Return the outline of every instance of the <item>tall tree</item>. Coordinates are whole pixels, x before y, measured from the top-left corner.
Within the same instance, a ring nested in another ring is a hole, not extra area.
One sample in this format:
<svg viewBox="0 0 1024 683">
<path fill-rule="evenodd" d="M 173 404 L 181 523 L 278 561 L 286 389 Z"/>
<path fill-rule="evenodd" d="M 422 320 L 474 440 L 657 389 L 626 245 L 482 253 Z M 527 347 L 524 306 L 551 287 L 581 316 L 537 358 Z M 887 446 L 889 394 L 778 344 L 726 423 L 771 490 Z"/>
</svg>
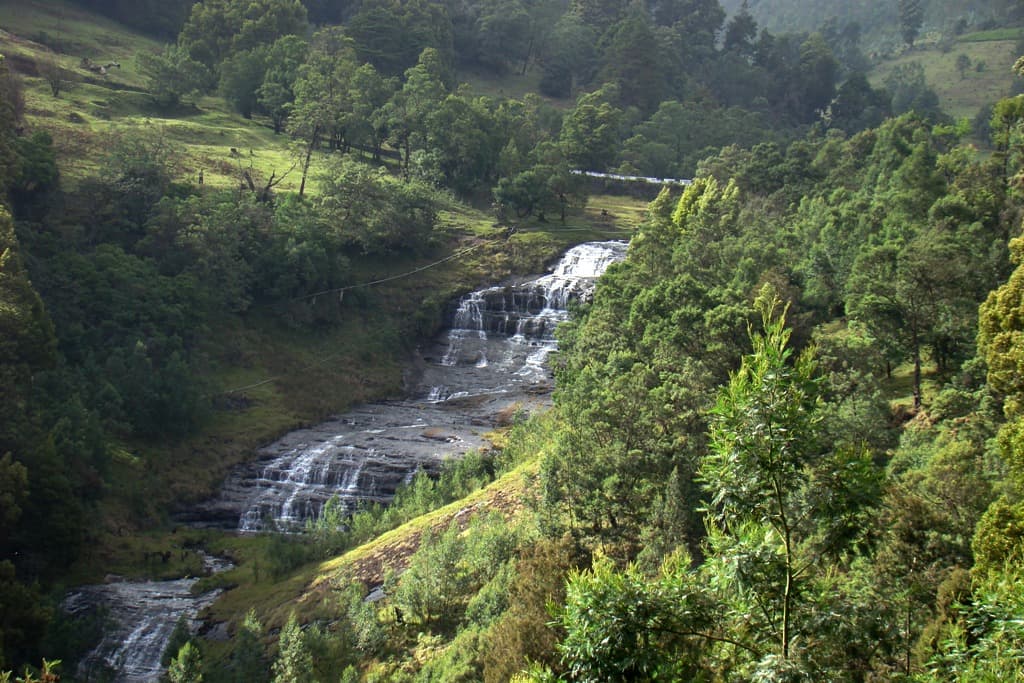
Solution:
<svg viewBox="0 0 1024 683">
<path fill-rule="evenodd" d="M 661 56 L 662 52 L 646 13 L 637 8 L 627 13 L 623 19 L 609 28 L 602 41 L 600 51 L 604 64 L 598 77 L 606 83 L 618 84 L 620 107 L 637 106 L 644 115 L 650 114 L 664 98 L 667 87 L 665 62 Z"/>
<path fill-rule="evenodd" d="M 754 45 L 757 34 L 757 22 L 750 13 L 748 0 L 743 0 L 740 10 L 732 17 L 726 26 L 723 41 L 724 50 L 732 50 L 745 57 L 752 58 L 754 51 Z"/>
<path fill-rule="evenodd" d="M 349 80 L 357 65 L 354 47 L 351 41 L 340 28 L 334 27 L 321 30 L 314 36 L 306 62 L 299 68 L 294 86 L 295 98 L 289 121 L 289 131 L 303 141 L 299 195 L 303 196 L 313 153 L 325 141 L 335 145 L 344 140 L 348 115 L 351 109 L 349 98 Z"/>
<path fill-rule="evenodd" d="M 136 58 L 140 72 L 147 78 L 149 91 L 156 103 L 163 107 L 174 107 L 185 97 L 209 88 L 211 81 L 210 71 L 201 63 L 191 58 L 186 50 L 177 45 L 167 45 L 161 54 L 142 52 Z"/>
<path fill-rule="evenodd" d="M 973 303 L 965 286 L 965 266 L 955 242 L 942 232 L 933 230 L 919 235 L 903 246 L 883 245 L 864 252 L 857 260 L 848 284 L 848 310 L 851 317 L 865 324 L 880 342 L 902 356 L 909 356 L 913 366 L 913 393 L 915 410 L 921 407 L 923 398 L 921 393 L 922 365 L 925 347 L 935 342 L 944 320 L 963 318 L 963 311 L 972 309 Z"/>
<path fill-rule="evenodd" d="M 908 47 L 912 47 L 919 34 L 923 24 L 924 14 L 924 8 L 922 0 L 898 0 L 899 20 L 899 27 L 902 38 Z"/>
<path fill-rule="evenodd" d="M 305 40 L 296 36 L 283 36 L 271 46 L 266 57 L 266 71 L 256 93 L 258 105 L 271 119 L 276 134 L 284 130 L 285 124 L 294 104 L 294 84 L 298 77 L 299 69 L 305 61 L 309 47 Z"/>
<path fill-rule="evenodd" d="M 623 113 L 614 103 L 618 100 L 619 94 L 618 85 L 606 84 L 599 90 L 580 96 L 575 106 L 566 116 L 562 129 L 560 143 L 569 162 L 581 170 L 602 171 L 610 167 L 615 160 L 620 139 Z"/>
<path fill-rule="evenodd" d="M 231 53 L 272 45 L 278 38 L 287 35 L 304 35 L 307 27 L 306 11 L 300 0 L 252 0 L 248 2 L 233 2 L 229 0 L 208 0 L 194 4 L 190 15 L 179 36 L 178 46 L 186 52 L 190 58 L 203 64 L 214 73 L 218 72 L 221 64 Z"/>
<path fill-rule="evenodd" d="M 278 642 L 278 655 L 272 667 L 273 675 L 272 683 L 311 683 L 315 680 L 314 675 L 314 662 L 304 633 L 293 611 L 281 631 Z"/>
<path fill-rule="evenodd" d="M 405 82 L 401 89 L 396 91 L 385 107 L 389 123 L 389 131 L 392 141 L 401 152 L 403 174 L 408 177 L 410 169 L 410 161 L 413 148 L 422 146 L 426 140 L 429 118 L 445 96 L 444 74 L 445 68 L 439 53 L 431 48 L 426 48 L 422 53 L 416 66 L 406 70 Z"/>
</svg>

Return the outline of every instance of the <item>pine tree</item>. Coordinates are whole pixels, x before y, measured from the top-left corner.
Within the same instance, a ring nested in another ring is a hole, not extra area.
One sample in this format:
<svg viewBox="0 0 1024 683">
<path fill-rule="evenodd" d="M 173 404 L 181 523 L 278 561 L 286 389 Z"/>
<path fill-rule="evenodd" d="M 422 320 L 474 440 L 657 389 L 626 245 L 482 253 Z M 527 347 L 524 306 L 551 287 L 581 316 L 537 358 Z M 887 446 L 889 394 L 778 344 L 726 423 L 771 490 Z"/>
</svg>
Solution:
<svg viewBox="0 0 1024 683">
<path fill-rule="evenodd" d="M 314 680 L 313 675 L 313 661 L 302 630 L 297 621 L 296 615 L 292 613 L 282 630 L 280 634 L 278 656 L 273 666 L 273 683 L 310 683 Z"/>
<path fill-rule="evenodd" d="M 202 683 L 203 679 L 201 654 L 198 648 L 193 646 L 191 642 L 186 642 L 178 652 L 177 656 L 172 660 L 168 669 L 168 677 L 172 683 Z"/>
<path fill-rule="evenodd" d="M 918 36 L 923 23 L 924 11 L 921 0 L 898 0 L 900 31 L 902 36 L 908 47 L 912 47 L 914 42 Z"/>
</svg>

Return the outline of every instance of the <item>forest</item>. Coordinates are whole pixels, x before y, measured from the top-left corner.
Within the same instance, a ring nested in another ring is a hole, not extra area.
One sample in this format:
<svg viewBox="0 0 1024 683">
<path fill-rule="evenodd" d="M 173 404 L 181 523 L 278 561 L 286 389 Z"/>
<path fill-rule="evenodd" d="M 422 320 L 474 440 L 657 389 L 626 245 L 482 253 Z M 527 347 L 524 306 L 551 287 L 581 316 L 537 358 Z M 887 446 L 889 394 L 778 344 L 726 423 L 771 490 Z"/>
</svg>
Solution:
<svg viewBox="0 0 1024 683">
<path fill-rule="evenodd" d="M 197 576 L 199 551 L 230 557 L 236 567 L 199 585 L 226 590 L 205 617 L 222 625 L 222 638 L 179 626 L 165 649 L 166 679 L 173 681 L 997 681 L 1018 679 L 1024 663 L 1024 20 L 1018 3 L 907 0 L 858 3 L 853 13 L 799 0 L 247 0 L 79 0 L 54 4 L 65 33 L 6 24 L 14 4 L 0 6 L 0 522 L 0 681 L 106 680 L 75 668 L 100 638 L 103 621 L 69 615 L 61 603 L 69 588 L 117 574 L 143 579 Z M 606 237 L 609 216 L 641 203 L 625 261 L 612 266 L 559 332 L 552 408 L 509 419 L 489 448 L 412 477 L 391 503 L 348 510 L 329 502 L 301 533 L 241 534 L 183 527 L 178 516 L 269 440 L 362 402 L 400 394 L 408 355 L 442 326 L 446 303 L 483 282 L 539 270 L 569 244 Z M 580 170 L 691 181 L 653 191 L 589 181 Z M 99 26 L 136 51 L 120 64 L 82 46 Z M 198 142 L 184 125 L 223 127 Z"/>
</svg>

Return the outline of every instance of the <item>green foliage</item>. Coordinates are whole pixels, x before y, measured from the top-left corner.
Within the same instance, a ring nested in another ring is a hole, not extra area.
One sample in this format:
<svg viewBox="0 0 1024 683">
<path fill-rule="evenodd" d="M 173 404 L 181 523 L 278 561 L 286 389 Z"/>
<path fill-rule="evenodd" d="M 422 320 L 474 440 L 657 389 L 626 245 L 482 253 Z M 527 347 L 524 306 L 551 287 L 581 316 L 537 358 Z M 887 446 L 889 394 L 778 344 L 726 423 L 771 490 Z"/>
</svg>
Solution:
<svg viewBox="0 0 1024 683">
<path fill-rule="evenodd" d="M 1002 564 L 977 572 L 969 594 L 954 606 L 957 619 L 945 630 L 938 654 L 928 663 L 929 675 L 919 680 L 987 681 L 1009 680 L 1017 676 L 1024 657 L 1024 632 L 1019 618 L 1023 605 L 1024 587 L 1019 560 L 1013 559 Z"/>
<path fill-rule="evenodd" d="M 49 610 L 45 607 L 37 586 L 29 585 L 17 579 L 14 565 L 7 559 L 0 561 L 0 600 L 4 606 L 3 616 L 0 620 L 0 643 L 2 647 L 0 663 L 0 671 L 12 667 L 19 668 L 22 662 L 28 661 L 47 626 L 51 616 Z"/>
<path fill-rule="evenodd" d="M 320 178 L 321 192 L 318 203 L 322 215 L 334 226 L 343 242 L 357 247 L 364 253 L 389 253 L 404 249 L 414 252 L 422 250 L 430 240 L 436 219 L 436 201 L 434 191 L 417 180 L 400 181 L 390 176 L 383 170 L 343 158 L 331 163 Z"/>
<path fill-rule="evenodd" d="M 565 156 L 570 163 L 583 170 L 600 171 L 608 169 L 614 160 L 621 133 L 622 112 L 614 104 L 620 95 L 617 86 L 607 84 L 599 90 L 580 96 L 574 108 L 567 114 L 562 130 L 560 141 Z"/>
<path fill-rule="evenodd" d="M 268 48 L 261 47 L 250 50 L 235 52 L 221 63 L 219 86 L 220 93 L 234 108 L 239 113 L 246 118 L 251 118 L 258 105 L 258 90 L 263 83 L 268 67 Z"/>
<path fill-rule="evenodd" d="M 258 618 L 254 609 L 250 608 L 235 634 L 235 644 L 232 654 L 232 680 L 238 683 L 257 683 L 267 680 L 268 668 L 261 640 L 264 629 Z"/>
<path fill-rule="evenodd" d="M 900 33 L 908 47 L 912 47 L 920 31 L 923 22 L 924 14 L 924 7 L 921 0 L 899 0 L 898 4 Z"/>
<path fill-rule="evenodd" d="M 558 540 L 537 539 L 522 549 L 508 592 L 508 609 L 491 627 L 487 634 L 488 647 L 482 652 L 483 678 L 488 683 L 497 683 L 509 680 L 531 662 L 542 662 L 551 666 L 558 665 L 555 646 L 563 630 L 551 618 L 549 607 L 563 604 L 565 600 L 565 575 L 575 564 L 571 543 L 565 538 Z"/>
<path fill-rule="evenodd" d="M 467 609 L 467 598 L 487 586 L 496 576 L 500 576 L 515 547 L 514 536 L 499 515 L 475 517 L 465 536 L 457 523 L 453 523 L 438 537 L 427 531 L 421 540 L 420 547 L 410 561 L 409 567 L 399 578 L 393 600 L 407 618 L 432 629 L 444 631 L 453 627 L 463 618 Z M 472 614 L 479 620 L 493 618 L 498 608 L 484 606 L 488 598 L 486 592 L 474 605 Z"/>
<path fill-rule="evenodd" d="M 361 61 L 367 61 L 384 74 L 396 77 L 414 66 L 424 50 L 434 50 L 444 73 L 448 74 L 452 64 L 452 25 L 445 5 L 420 2 L 392 3 L 385 0 L 374 0 L 361 4 L 358 11 L 349 22 L 347 31 L 355 42 Z"/>
<path fill-rule="evenodd" d="M 661 573 L 652 580 L 632 566 L 620 572 L 607 560 L 599 559 L 590 570 L 569 574 L 566 591 L 566 605 L 559 618 L 567 634 L 559 647 L 566 662 L 570 680 L 583 682 L 616 681 L 691 680 L 698 675 L 695 655 L 699 650 L 700 636 L 712 620 L 711 607 L 685 578 L 685 572 L 681 570 L 689 558 L 675 558 L 666 564 Z"/>
<path fill-rule="evenodd" d="M 218 72 L 221 63 L 232 54 L 270 45 L 283 36 L 305 34 L 307 16 L 306 11 L 300 0 L 257 0 L 245 3 L 237 3 L 226 0 L 194 3 L 189 17 L 182 29 L 178 39 L 179 46 L 191 59 L 202 64 L 212 72 Z"/>
<path fill-rule="evenodd" d="M 275 133 L 281 132 L 292 109 L 295 97 L 294 86 L 301 66 L 305 60 L 309 45 L 299 36 L 284 36 L 270 46 L 266 58 L 266 70 L 256 92 L 257 102 L 261 110 L 267 113 L 271 118 Z"/>
<path fill-rule="evenodd" d="M 278 654 L 272 668 L 273 674 L 272 683 L 310 683 L 314 681 L 314 661 L 308 645 L 306 635 L 293 612 L 281 630 L 278 642 Z"/>
<path fill-rule="evenodd" d="M 940 113 L 938 97 L 925 80 L 925 73 L 922 65 L 915 61 L 898 65 L 887 76 L 885 80 L 885 86 L 892 94 L 892 112 L 897 115 L 912 111 L 924 116 L 938 118 Z"/>
<path fill-rule="evenodd" d="M 202 658 L 199 648 L 187 641 L 180 649 L 168 668 L 168 677 L 172 683 L 202 683 L 203 679 L 202 668 Z"/>
<path fill-rule="evenodd" d="M 177 45 L 167 45 L 161 54 L 141 53 L 136 58 L 139 71 L 147 78 L 149 91 L 155 102 L 160 108 L 169 109 L 175 107 L 185 98 L 208 89 L 210 84 L 210 73 L 203 64 L 191 58 L 187 50 Z"/>
</svg>

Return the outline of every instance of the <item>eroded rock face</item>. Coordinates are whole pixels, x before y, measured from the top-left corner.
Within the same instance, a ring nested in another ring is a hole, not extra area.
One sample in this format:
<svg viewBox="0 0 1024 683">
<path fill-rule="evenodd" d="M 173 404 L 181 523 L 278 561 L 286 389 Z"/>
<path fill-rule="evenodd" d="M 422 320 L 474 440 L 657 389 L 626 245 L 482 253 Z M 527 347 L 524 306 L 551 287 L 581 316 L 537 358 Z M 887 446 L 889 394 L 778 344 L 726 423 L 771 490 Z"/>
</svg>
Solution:
<svg viewBox="0 0 1024 683">
<path fill-rule="evenodd" d="M 464 415 L 454 411 L 448 406 L 410 401 L 379 403 L 361 406 L 336 419 L 309 428 L 295 431 L 261 450 L 258 461 L 234 471 L 226 481 L 219 497 L 198 507 L 187 520 L 199 524 L 251 531 L 301 528 L 307 519 L 317 516 L 325 503 L 335 495 L 350 510 L 362 502 L 390 502 L 399 484 L 408 481 L 420 469 L 435 471 L 444 460 L 485 446 L 482 434 L 493 427 L 488 419 L 473 420 L 475 424 L 463 423 Z"/>
<path fill-rule="evenodd" d="M 256 531 L 271 529 L 299 529 L 334 496 L 350 509 L 362 502 L 390 502 L 399 484 L 410 479 L 419 470 L 436 471 L 444 460 L 485 446 L 483 435 L 520 408 L 528 411 L 548 402 L 553 382 L 545 361 L 556 346 L 554 328 L 569 316 L 567 308 L 572 301 L 589 297 L 597 279 L 610 264 L 625 257 L 626 242 L 585 243 L 570 250 L 548 275 L 520 280 L 468 294 L 453 307 L 451 329 L 425 350 L 416 364 L 421 374 L 407 400 L 362 405 L 333 420 L 289 434 L 259 451 L 259 460 L 235 470 L 226 481 L 220 496 L 181 517 L 192 524 Z"/>
<path fill-rule="evenodd" d="M 182 618 L 193 632 L 200 623 L 197 618 L 201 611 L 212 604 L 221 591 L 215 590 L 194 596 L 191 590 L 199 579 L 191 577 L 167 581 L 127 581 L 112 577 L 108 583 L 81 587 L 69 593 L 61 605 L 64 611 L 75 616 L 103 610 L 105 626 L 104 638 L 80 663 L 77 674 L 81 680 L 109 680 L 115 683 L 147 683 L 160 680 L 165 671 L 161 659 L 176 625 Z M 216 573 L 231 568 L 231 563 L 204 555 L 204 565 L 207 572 Z"/>
</svg>

